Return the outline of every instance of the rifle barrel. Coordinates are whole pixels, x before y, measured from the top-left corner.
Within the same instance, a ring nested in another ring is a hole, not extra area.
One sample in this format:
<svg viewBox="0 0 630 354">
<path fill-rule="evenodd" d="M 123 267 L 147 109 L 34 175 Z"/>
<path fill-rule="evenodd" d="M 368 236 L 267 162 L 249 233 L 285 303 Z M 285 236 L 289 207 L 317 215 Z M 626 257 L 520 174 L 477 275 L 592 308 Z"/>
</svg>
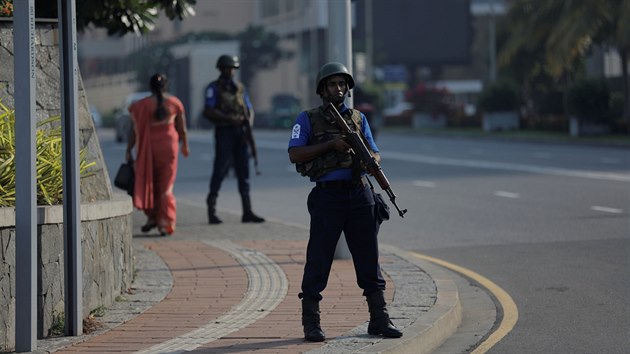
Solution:
<svg viewBox="0 0 630 354">
<path fill-rule="evenodd" d="M 369 173 L 372 174 L 377 181 L 382 190 L 386 192 L 391 202 L 397 210 L 401 219 L 407 213 L 407 209 L 401 210 L 395 201 L 396 197 L 386 176 L 378 163 L 371 154 L 358 132 L 353 131 L 348 125 L 334 105 L 330 102 L 325 109 L 330 111 L 338 126 L 346 133 L 353 137 L 350 141 L 351 144 L 356 156 L 358 156 L 367 168 Z"/>
</svg>

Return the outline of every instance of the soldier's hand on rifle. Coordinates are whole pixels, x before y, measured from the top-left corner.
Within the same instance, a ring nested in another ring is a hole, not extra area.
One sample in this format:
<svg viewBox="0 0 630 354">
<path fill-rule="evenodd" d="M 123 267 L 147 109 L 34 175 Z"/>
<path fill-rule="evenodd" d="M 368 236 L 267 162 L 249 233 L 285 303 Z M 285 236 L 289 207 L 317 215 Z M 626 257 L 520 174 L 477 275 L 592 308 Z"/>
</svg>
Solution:
<svg viewBox="0 0 630 354">
<path fill-rule="evenodd" d="M 345 138 L 339 138 L 333 141 L 333 147 L 336 151 L 344 153 L 350 153 L 351 151 L 351 145 L 347 143 L 344 139 Z"/>
<path fill-rule="evenodd" d="M 241 123 L 245 122 L 246 118 L 243 114 L 234 114 L 233 118 L 236 122 Z"/>
</svg>

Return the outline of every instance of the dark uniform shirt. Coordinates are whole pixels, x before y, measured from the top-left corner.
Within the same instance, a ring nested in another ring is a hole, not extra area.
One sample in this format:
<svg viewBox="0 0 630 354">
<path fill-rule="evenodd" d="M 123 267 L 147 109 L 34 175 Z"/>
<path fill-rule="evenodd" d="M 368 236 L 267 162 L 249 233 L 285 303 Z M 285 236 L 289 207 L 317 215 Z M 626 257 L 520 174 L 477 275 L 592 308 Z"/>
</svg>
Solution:
<svg viewBox="0 0 630 354">
<path fill-rule="evenodd" d="M 311 135 L 311 126 L 309 118 L 306 111 L 299 114 L 293 127 L 289 144 L 289 148 L 309 145 L 309 138 Z M 352 170 L 349 168 L 341 168 L 330 172 L 313 181 L 348 180 L 352 180 Z M 362 124 L 361 125 L 363 133 L 371 148 L 376 153 L 380 152 L 374 141 L 368 122 L 364 114 L 361 113 Z M 340 113 L 345 112 L 348 108 L 344 105 L 340 108 Z"/>
</svg>

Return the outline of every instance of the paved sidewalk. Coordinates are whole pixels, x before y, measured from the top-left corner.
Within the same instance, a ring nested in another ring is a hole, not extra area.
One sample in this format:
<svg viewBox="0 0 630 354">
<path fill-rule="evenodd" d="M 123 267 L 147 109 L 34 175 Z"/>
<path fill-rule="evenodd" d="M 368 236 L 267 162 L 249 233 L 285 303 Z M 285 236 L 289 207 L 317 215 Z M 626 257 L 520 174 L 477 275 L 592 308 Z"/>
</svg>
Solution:
<svg viewBox="0 0 630 354">
<path fill-rule="evenodd" d="M 352 260 L 336 260 L 321 303 L 322 325 L 327 337 L 324 343 L 308 343 L 303 340 L 298 294 L 303 268 L 308 232 L 305 228 L 272 220 L 262 224 L 241 224 L 239 216 L 226 212 L 220 214 L 225 223 L 219 225 L 206 225 L 205 220 L 205 207 L 184 201 L 178 201 L 178 227 L 175 235 L 168 237 L 141 233 L 138 228 L 144 221 L 139 213 L 134 213 L 134 249 L 137 274 L 133 291 L 112 306 L 101 320 L 105 327 L 94 334 L 79 337 L 40 341 L 38 352 L 77 353 L 297 353 L 384 352 L 415 353 L 430 352 L 453 333 L 461 320 L 461 310 L 456 288 L 441 269 L 413 257 L 401 250 L 383 245 L 381 252 L 381 262 L 388 284 L 386 295 L 392 321 L 405 333 L 401 339 L 385 339 L 367 334 L 368 311 L 366 301 L 357 285 Z"/>
</svg>

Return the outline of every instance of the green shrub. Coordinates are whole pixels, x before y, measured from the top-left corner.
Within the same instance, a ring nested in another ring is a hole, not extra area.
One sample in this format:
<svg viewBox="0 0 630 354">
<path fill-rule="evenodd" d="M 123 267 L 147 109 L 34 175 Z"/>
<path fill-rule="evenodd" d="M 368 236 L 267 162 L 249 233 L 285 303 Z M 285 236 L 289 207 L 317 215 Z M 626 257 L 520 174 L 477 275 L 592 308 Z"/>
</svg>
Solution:
<svg viewBox="0 0 630 354">
<path fill-rule="evenodd" d="M 0 17 L 12 17 L 13 15 L 13 5 L 12 0 L 0 0 Z"/>
<path fill-rule="evenodd" d="M 60 122 L 60 116 L 55 116 L 37 123 L 36 140 L 37 205 L 54 205 L 63 203 L 63 179 L 61 125 L 57 124 L 51 128 L 44 128 L 51 123 Z M 15 184 L 16 180 L 15 161 L 15 113 L 0 102 L 0 207 L 10 207 L 15 206 Z M 80 174 L 82 178 L 91 175 L 88 170 L 91 166 L 95 166 L 95 162 L 88 162 L 86 148 L 80 150 Z"/>
<path fill-rule="evenodd" d="M 602 122 L 607 122 L 609 119 L 610 91 L 605 81 L 600 79 L 587 79 L 579 79 L 569 87 L 567 97 L 568 112 L 583 121 Z"/>
<path fill-rule="evenodd" d="M 513 111 L 518 109 L 519 105 L 519 99 L 517 91 L 514 85 L 506 81 L 498 81 L 486 85 L 478 97 L 477 106 L 478 110 L 482 112 L 494 112 Z"/>
</svg>

